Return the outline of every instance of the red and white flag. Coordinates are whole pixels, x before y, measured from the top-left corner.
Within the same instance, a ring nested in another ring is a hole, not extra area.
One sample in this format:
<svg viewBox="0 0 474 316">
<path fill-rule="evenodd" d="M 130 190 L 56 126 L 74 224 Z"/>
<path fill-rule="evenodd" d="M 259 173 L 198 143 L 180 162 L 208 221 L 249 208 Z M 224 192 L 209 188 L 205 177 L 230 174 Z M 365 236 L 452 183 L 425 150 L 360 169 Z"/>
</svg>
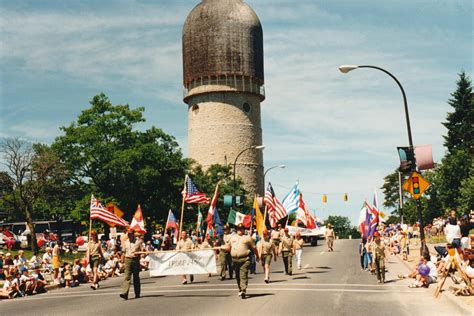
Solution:
<svg viewBox="0 0 474 316">
<path fill-rule="evenodd" d="M 305 203 L 303 200 L 301 192 L 300 195 L 299 208 L 303 210 L 305 215 L 305 221 L 304 223 L 308 229 L 314 229 L 317 227 L 313 218 L 309 213 L 305 205 Z"/>
<path fill-rule="evenodd" d="M 145 235 L 146 231 L 142 212 L 140 205 L 138 205 L 137 209 L 132 219 L 132 221 L 130 226 L 129 231 L 135 231 Z"/>
<path fill-rule="evenodd" d="M 219 183 L 217 183 L 215 190 L 215 192 L 210 205 L 206 221 L 208 225 L 208 229 L 212 229 L 213 225 L 214 217 L 215 212 L 218 198 L 218 191 Z"/>
<path fill-rule="evenodd" d="M 105 222 L 110 225 L 123 226 L 129 226 L 129 223 L 116 215 L 112 212 L 107 209 L 101 202 L 92 195 L 91 197 L 90 212 L 90 219 L 97 219 Z"/>
<path fill-rule="evenodd" d="M 188 175 L 186 175 L 185 184 L 185 185 L 184 189 L 182 193 L 184 199 L 186 203 L 191 204 L 195 203 L 198 204 L 209 204 L 210 200 L 205 194 L 199 191 L 198 190 Z"/>
</svg>

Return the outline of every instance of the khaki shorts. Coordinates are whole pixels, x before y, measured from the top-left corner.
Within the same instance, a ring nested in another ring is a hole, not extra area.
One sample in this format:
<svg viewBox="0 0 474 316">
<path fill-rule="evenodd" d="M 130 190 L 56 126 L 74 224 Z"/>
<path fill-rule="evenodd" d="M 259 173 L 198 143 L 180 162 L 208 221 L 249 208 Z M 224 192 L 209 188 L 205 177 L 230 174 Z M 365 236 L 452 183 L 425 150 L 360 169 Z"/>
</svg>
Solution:
<svg viewBox="0 0 474 316">
<path fill-rule="evenodd" d="M 273 257 L 272 254 L 265 254 L 267 255 L 263 255 L 262 258 L 262 263 L 266 265 L 270 265 L 272 258 Z"/>
<path fill-rule="evenodd" d="M 91 268 L 91 269 L 96 268 L 98 268 L 99 264 L 99 261 L 100 257 L 90 257 L 89 264 Z"/>
</svg>

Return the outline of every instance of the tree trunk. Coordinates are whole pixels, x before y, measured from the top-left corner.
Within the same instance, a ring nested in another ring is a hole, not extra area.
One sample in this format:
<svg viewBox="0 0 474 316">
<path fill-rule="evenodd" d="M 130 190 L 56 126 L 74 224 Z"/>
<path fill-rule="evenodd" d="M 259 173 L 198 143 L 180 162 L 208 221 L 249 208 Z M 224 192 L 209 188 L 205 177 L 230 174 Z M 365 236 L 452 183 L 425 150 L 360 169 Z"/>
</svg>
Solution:
<svg viewBox="0 0 474 316">
<path fill-rule="evenodd" d="M 31 212 L 28 206 L 25 206 L 24 210 L 27 223 L 29 229 L 31 234 L 31 248 L 34 254 L 35 253 L 38 251 L 38 247 L 37 243 L 36 234 L 34 228 L 33 221 L 32 217 Z"/>
</svg>

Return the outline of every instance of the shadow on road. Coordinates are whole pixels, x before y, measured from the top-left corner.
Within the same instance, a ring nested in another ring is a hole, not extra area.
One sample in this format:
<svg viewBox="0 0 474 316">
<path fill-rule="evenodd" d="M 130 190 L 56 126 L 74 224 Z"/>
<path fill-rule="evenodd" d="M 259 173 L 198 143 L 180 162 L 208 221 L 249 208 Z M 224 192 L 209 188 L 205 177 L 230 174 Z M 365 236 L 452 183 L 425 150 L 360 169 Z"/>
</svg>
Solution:
<svg viewBox="0 0 474 316">
<path fill-rule="evenodd" d="M 159 295 L 155 294 L 157 295 L 141 295 L 141 298 L 139 299 L 152 298 L 162 297 L 165 295 Z"/>
<path fill-rule="evenodd" d="M 246 294 L 246 298 L 251 298 L 260 297 L 272 295 L 272 296 L 276 294 L 272 293 L 260 293 L 258 294 Z"/>
<path fill-rule="evenodd" d="M 207 295 L 201 294 L 183 294 L 181 295 L 164 295 L 161 297 L 166 298 L 170 298 L 187 297 L 185 298 L 192 297 L 208 297 L 206 298 L 213 297 L 228 297 L 231 295 L 221 295 L 211 294 Z"/>
<path fill-rule="evenodd" d="M 315 268 L 322 269 L 333 269 L 331 267 L 325 266 L 320 266 L 322 267 L 317 267 Z"/>
<path fill-rule="evenodd" d="M 300 276 L 302 277 L 297 277 L 293 278 L 293 280 L 306 279 L 311 279 L 306 276 Z"/>
<path fill-rule="evenodd" d="M 288 280 L 270 280 L 270 283 L 274 283 L 285 282 Z"/>
<path fill-rule="evenodd" d="M 315 274 L 328 273 L 328 271 L 309 271 L 305 273 Z"/>
</svg>

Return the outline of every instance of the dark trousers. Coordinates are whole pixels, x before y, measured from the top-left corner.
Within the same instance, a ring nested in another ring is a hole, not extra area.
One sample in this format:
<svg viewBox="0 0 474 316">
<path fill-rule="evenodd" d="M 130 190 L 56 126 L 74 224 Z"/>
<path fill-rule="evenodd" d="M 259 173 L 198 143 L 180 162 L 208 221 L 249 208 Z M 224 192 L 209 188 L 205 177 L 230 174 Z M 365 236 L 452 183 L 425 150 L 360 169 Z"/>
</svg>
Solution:
<svg viewBox="0 0 474 316">
<path fill-rule="evenodd" d="M 248 277 L 250 265 L 250 261 L 249 257 L 245 257 L 243 258 L 235 259 L 231 260 L 233 261 L 233 266 L 235 270 L 235 274 L 236 280 L 239 290 L 245 292 L 248 285 Z"/>
<path fill-rule="evenodd" d="M 291 251 L 282 251 L 282 255 L 286 274 L 292 274 L 292 255 Z"/>
<path fill-rule="evenodd" d="M 122 294 L 128 297 L 129 290 L 132 276 L 133 274 L 133 278 L 134 292 L 136 297 L 140 297 L 140 276 L 139 278 L 140 267 L 139 258 L 137 257 L 135 258 L 125 258 L 125 278 L 122 284 L 121 288 L 122 290 Z"/>
</svg>

